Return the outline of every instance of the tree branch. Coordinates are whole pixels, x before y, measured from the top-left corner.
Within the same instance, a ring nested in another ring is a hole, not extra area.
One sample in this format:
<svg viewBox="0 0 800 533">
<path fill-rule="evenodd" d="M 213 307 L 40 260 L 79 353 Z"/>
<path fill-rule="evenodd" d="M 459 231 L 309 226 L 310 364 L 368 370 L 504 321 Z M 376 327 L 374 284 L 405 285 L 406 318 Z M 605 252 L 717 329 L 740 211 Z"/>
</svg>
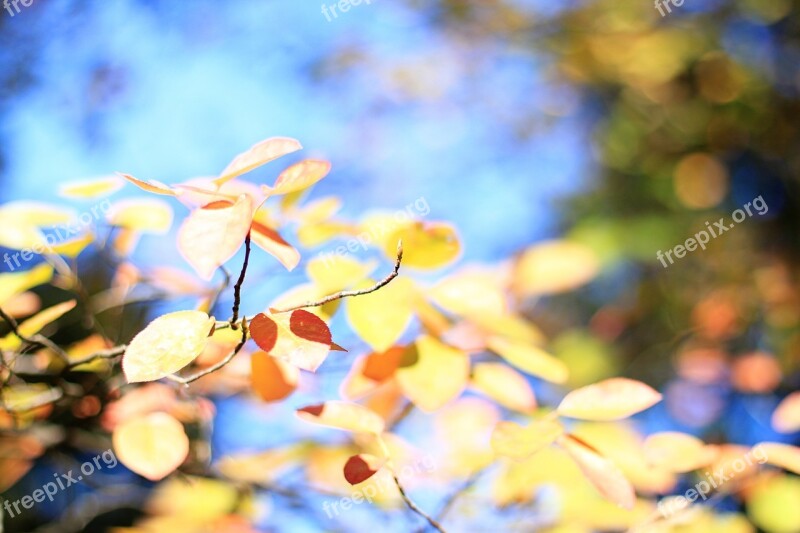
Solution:
<svg viewBox="0 0 800 533">
<path fill-rule="evenodd" d="M 401 484 L 394 470 L 392 470 L 392 476 L 402 498 L 408 507 L 414 512 L 425 519 L 433 528 L 442 533 L 446 533 L 440 524 L 422 510 L 409 498 Z"/>
<path fill-rule="evenodd" d="M 16 320 L 0 308 L 0 316 L 9 326 L 13 334 L 26 343 L 36 346 L 36 345 L 48 348 L 57 354 L 63 361 L 68 362 L 68 356 L 65 351 L 45 336 L 38 334 L 29 337 L 22 334 L 19 330 L 19 325 Z"/>
<path fill-rule="evenodd" d="M 344 298 L 365 295 L 374 292 L 387 285 L 398 275 L 402 260 L 403 252 L 402 241 L 398 241 L 396 261 L 393 270 L 390 274 L 370 288 L 359 290 L 343 291 L 336 293 L 315 301 L 309 301 L 305 303 L 285 308 L 281 308 L 277 309 L 273 308 L 269 309 L 273 313 L 283 313 L 309 307 L 317 307 Z"/>
<path fill-rule="evenodd" d="M 232 329 L 237 329 L 238 314 L 241 301 L 241 288 L 244 281 L 249 263 L 249 259 L 251 250 L 251 235 L 249 230 L 244 241 L 245 245 L 245 255 L 241 271 L 238 279 L 234 287 L 234 299 L 232 311 L 232 317 L 229 322 Z"/>
<path fill-rule="evenodd" d="M 96 352 L 77 360 L 70 361 L 66 368 L 69 369 L 91 362 L 98 359 L 111 359 L 118 356 L 123 355 L 128 345 L 120 345 L 109 349 Z"/>
</svg>

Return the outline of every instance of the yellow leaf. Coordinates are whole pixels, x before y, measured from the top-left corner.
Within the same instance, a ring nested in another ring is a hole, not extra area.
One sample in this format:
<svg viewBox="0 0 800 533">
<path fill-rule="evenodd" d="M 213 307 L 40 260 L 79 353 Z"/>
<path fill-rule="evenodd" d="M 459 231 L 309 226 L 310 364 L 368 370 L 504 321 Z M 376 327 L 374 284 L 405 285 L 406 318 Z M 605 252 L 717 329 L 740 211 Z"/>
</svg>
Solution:
<svg viewBox="0 0 800 533">
<path fill-rule="evenodd" d="M 771 422 L 774 429 L 779 432 L 784 433 L 792 433 L 800 430 L 800 391 L 796 391 L 784 398 L 773 413 Z"/>
<path fill-rule="evenodd" d="M 355 403 L 339 401 L 328 401 L 321 404 L 309 406 L 297 410 L 297 416 L 301 419 L 313 423 L 338 429 L 359 433 L 370 433 L 379 434 L 384 430 L 385 422 L 379 415 L 365 407 Z"/>
<path fill-rule="evenodd" d="M 91 233 L 86 233 L 85 235 L 55 244 L 50 247 L 51 251 L 59 255 L 71 258 L 75 258 L 94 241 L 94 235 Z"/>
<path fill-rule="evenodd" d="M 254 220 L 251 227 L 251 237 L 253 242 L 258 246 L 277 259 L 285 267 L 290 271 L 296 267 L 301 258 L 299 251 L 290 244 L 275 230 Z"/>
<path fill-rule="evenodd" d="M 187 458 L 189 451 L 189 440 L 181 423 L 169 414 L 161 412 L 155 412 L 125 421 L 115 428 L 112 437 L 115 454 L 119 461 L 132 471 L 152 481 L 161 480 L 179 467 Z"/>
<path fill-rule="evenodd" d="M 380 352 L 386 351 L 395 344 L 407 327 L 413 316 L 413 300 L 416 289 L 412 281 L 403 277 L 398 277 L 386 286 L 375 292 L 348 299 L 345 304 L 346 314 L 349 323 L 354 331 L 374 350 Z M 369 280 L 356 287 L 363 288 L 374 285 L 373 281 Z"/>
<path fill-rule="evenodd" d="M 537 405 L 534 393 L 525 377 L 508 366 L 502 363 L 487 362 L 476 364 L 473 369 L 472 384 L 475 389 L 507 408 L 525 413 L 533 411 Z"/>
<path fill-rule="evenodd" d="M 751 490 L 747 503 L 747 512 L 753 523 L 758 526 L 760 531 L 766 531 L 772 533 L 795 533 L 800 530 L 800 508 L 797 504 L 800 500 L 800 478 L 787 476 L 779 476 L 766 479 Z"/>
<path fill-rule="evenodd" d="M 52 279 L 53 273 L 53 268 L 48 264 L 41 264 L 29 270 L 21 272 L 5 273 L 0 274 L 0 305 L 4 304 L 11 298 L 34 287 L 47 283 Z"/>
<path fill-rule="evenodd" d="M 306 268 L 307 275 L 319 288 L 322 294 L 332 294 L 352 287 L 359 282 L 363 281 L 377 266 L 374 262 L 362 263 L 355 259 L 345 256 L 332 255 L 328 256 L 317 256 L 309 261 Z"/>
<path fill-rule="evenodd" d="M 27 338 L 40 332 L 43 328 L 56 320 L 76 306 L 76 300 L 70 300 L 53 306 L 41 311 L 32 317 L 19 324 L 18 332 Z M 7 350 L 13 350 L 21 346 L 22 340 L 13 333 L 10 333 L 0 340 L 0 349 Z"/>
<path fill-rule="evenodd" d="M 592 447 L 572 436 L 567 435 L 558 439 L 559 445 L 565 450 L 586 476 L 604 497 L 626 509 L 633 509 L 636 499 L 634 488 L 621 472 L 612 462 L 598 454 Z"/>
<path fill-rule="evenodd" d="M 229 479 L 246 483 L 265 484 L 276 480 L 287 471 L 299 466 L 299 461 L 305 457 L 308 448 L 301 444 L 277 448 L 254 454 L 245 453 L 232 455 L 223 457 L 216 465 L 216 469 Z"/>
<path fill-rule="evenodd" d="M 675 473 L 686 473 L 706 466 L 715 460 L 717 452 L 714 448 L 706 446 L 704 442 L 693 436 L 678 432 L 661 432 L 649 436 L 643 444 L 645 460 L 651 465 Z"/>
<path fill-rule="evenodd" d="M 273 137 L 262 141 L 254 145 L 246 151 L 236 156 L 215 181 L 216 185 L 221 185 L 234 178 L 290 153 L 300 150 L 302 146 L 299 141 L 290 138 L 280 137 Z"/>
<path fill-rule="evenodd" d="M 497 281 L 498 277 L 496 273 L 487 271 L 467 270 L 441 280 L 428 294 L 434 302 L 448 312 L 463 316 L 484 315 L 503 315 L 507 312 L 506 297 L 502 288 Z"/>
<path fill-rule="evenodd" d="M 558 407 L 559 415 L 587 420 L 604 421 L 619 420 L 644 410 L 661 401 L 662 395 L 644 383 L 626 378 L 613 378 L 572 391 L 567 394 Z"/>
<path fill-rule="evenodd" d="M 759 450 L 759 454 L 767 456 L 765 462 L 791 472 L 800 476 L 800 448 L 786 444 L 771 442 L 762 442 L 753 447 L 753 450 Z"/>
<path fill-rule="evenodd" d="M 6 220 L 13 221 L 18 225 L 24 225 L 42 228 L 52 226 L 58 224 L 64 224 L 75 220 L 76 216 L 73 210 L 63 208 L 59 206 L 40 202 L 22 201 L 15 201 L 4 204 L 0 209 L 0 220 Z"/>
<path fill-rule="evenodd" d="M 564 363 L 541 349 L 531 344 L 510 340 L 500 337 L 493 337 L 488 340 L 487 346 L 511 364 L 519 369 L 553 383 L 564 383 L 568 378 L 568 369 Z"/>
<path fill-rule="evenodd" d="M 388 257 L 393 259 L 396 255 L 397 243 L 402 239 L 404 251 L 403 266 L 425 269 L 436 269 L 447 265 L 454 261 L 461 253 L 461 244 L 456 230 L 452 225 L 441 222 L 414 222 L 405 225 L 391 233 L 388 238 L 384 240 L 384 252 Z"/>
<path fill-rule="evenodd" d="M 142 199 L 126 199 L 114 203 L 106 214 L 109 224 L 130 230 L 160 234 L 166 233 L 170 229 L 173 218 L 172 208 L 164 201 L 152 198 L 144 198 Z"/>
<path fill-rule="evenodd" d="M 491 444 L 493 449 L 497 455 L 508 457 L 516 461 L 522 461 L 553 443 L 564 431 L 563 427 L 558 423 L 554 421 L 541 420 L 532 422 L 528 427 L 523 427 L 516 423 L 507 421 L 499 422 L 492 433 Z"/>
<path fill-rule="evenodd" d="M 559 293 L 574 289 L 592 280 L 597 274 L 599 270 L 599 261 L 592 250 L 580 244 L 559 240 L 540 243 L 527 249 L 519 259 L 515 267 L 514 286 L 516 290 L 524 295 L 535 295 Z"/>
<path fill-rule="evenodd" d="M 224 201 L 217 201 L 195 210 L 185 219 L 178 233 L 178 248 L 180 253 L 195 270 L 201 278 L 207 281 L 211 279 L 215 271 L 228 260 L 240 249 L 251 226 L 253 207 L 251 197 L 242 194 L 235 203 Z"/>
<path fill-rule="evenodd" d="M 404 394 L 417 406 L 425 412 L 435 411 L 460 395 L 468 383 L 470 362 L 468 356 L 462 351 L 447 345 L 428 335 L 421 335 L 405 353 L 396 374 L 397 381 Z"/>
<path fill-rule="evenodd" d="M 321 180 L 329 173 L 331 165 L 328 161 L 314 160 L 305 160 L 284 170 L 277 179 L 273 187 L 262 186 L 262 190 L 264 194 L 272 196 L 286 194 L 305 189 Z"/>
<path fill-rule="evenodd" d="M 169 186 L 158 181 L 154 180 L 142 180 L 127 174 L 121 173 L 117 173 L 119 176 L 132 183 L 141 189 L 155 194 L 170 196 L 177 196 L 179 193 Z"/>
<path fill-rule="evenodd" d="M 110 195 L 119 190 L 124 185 L 124 181 L 118 176 L 106 176 L 100 178 L 89 180 L 76 182 L 72 182 L 62 185 L 59 189 L 59 193 L 62 197 L 81 199 L 93 199 Z"/>
<path fill-rule="evenodd" d="M 123 357 L 122 364 L 123 370 L 129 383 L 158 380 L 183 368 L 195 359 L 204 349 L 215 321 L 205 313 L 197 311 L 180 311 L 164 315 L 154 320 L 131 341 Z"/>
</svg>

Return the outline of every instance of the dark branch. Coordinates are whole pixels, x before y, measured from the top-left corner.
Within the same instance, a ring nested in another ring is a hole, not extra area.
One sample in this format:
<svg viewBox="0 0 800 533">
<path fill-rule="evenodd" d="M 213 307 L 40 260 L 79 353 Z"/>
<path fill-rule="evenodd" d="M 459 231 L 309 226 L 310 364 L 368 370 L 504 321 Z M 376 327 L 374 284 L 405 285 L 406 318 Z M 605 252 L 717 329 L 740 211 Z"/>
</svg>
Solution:
<svg viewBox="0 0 800 533">
<path fill-rule="evenodd" d="M 251 235 L 249 231 L 248 232 L 245 239 L 245 255 L 241 271 L 238 279 L 234 287 L 234 301 L 232 311 L 232 317 L 229 322 L 232 329 L 237 329 L 238 314 L 241 301 L 241 288 L 244 281 L 249 263 L 249 258 L 251 250 Z"/>
</svg>

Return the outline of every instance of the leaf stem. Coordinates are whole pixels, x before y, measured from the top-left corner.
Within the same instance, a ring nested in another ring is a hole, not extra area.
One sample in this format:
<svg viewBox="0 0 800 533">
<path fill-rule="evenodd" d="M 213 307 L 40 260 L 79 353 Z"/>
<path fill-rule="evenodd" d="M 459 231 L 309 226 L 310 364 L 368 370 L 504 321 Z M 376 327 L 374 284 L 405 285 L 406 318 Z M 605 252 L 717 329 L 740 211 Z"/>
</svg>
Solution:
<svg viewBox="0 0 800 533">
<path fill-rule="evenodd" d="M 232 317 L 229 322 L 231 328 L 235 330 L 237 329 L 238 314 L 241 301 L 241 288 L 244 281 L 249 263 L 249 259 L 251 250 L 251 235 L 249 230 L 244 241 L 245 245 L 245 256 L 238 280 L 234 286 L 234 299 L 232 311 Z"/>
</svg>

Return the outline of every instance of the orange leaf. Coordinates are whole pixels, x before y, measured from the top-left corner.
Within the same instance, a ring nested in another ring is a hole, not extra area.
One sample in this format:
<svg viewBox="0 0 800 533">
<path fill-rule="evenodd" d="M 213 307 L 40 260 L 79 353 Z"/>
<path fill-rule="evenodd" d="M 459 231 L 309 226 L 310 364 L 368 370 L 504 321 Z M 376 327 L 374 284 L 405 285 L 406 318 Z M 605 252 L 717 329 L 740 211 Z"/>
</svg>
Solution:
<svg viewBox="0 0 800 533">
<path fill-rule="evenodd" d="M 134 472 L 152 481 L 158 481 L 170 474 L 184 462 L 189 452 L 189 440 L 181 423 L 169 414 L 161 412 L 156 412 L 129 420 L 117 426 L 114 431 L 112 439 L 115 453 L 120 462 Z"/>
<path fill-rule="evenodd" d="M 290 153 L 295 152 L 303 147 L 297 140 L 283 137 L 273 137 L 260 142 L 254 145 L 246 151 L 237 155 L 214 182 L 217 185 L 221 185 L 230 180 L 236 177 Z"/>
<path fill-rule="evenodd" d="M 575 418 L 598 421 L 609 421 L 622 419 L 651 407 L 662 399 L 662 395 L 644 383 L 626 378 L 613 378 L 575 390 L 567 394 L 558 407 L 559 415 Z"/>
<path fill-rule="evenodd" d="M 796 391 L 784 398 L 773 413 L 772 418 L 772 427 L 777 431 L 783 433 L 791 433 L 800 430 L 800 391 Z"/>
<path fill-rule="evenodd" d="M 289 313 L 280 313 L 268 315 L 261 313 L 253 317 L 250 326 L 250 335 L 259 347 L 272 356 L 305 370 L 314 372 L 322 363 L 331 349 L 332 343 L 331 333 L 326 323 L 317 316 L 303 309 L 299 309 Z"/>
<path fill-rule="evenodd" d="M 262 351 L 258 351 L 251 355 L 251 380 L 253 389 L 262 400 L 268 402 L 281 400 L 289 396 L 297 387 L 299 376 L 299 370 L 295 367 L 273 357 Z"/>
<path fill-rule="evenodd" d="M 344 467 L 344 477 L 351 485 L 355 485 L 364 482 L 378 472 L 385 462 L 385 459 L 379 458 L 369 454 L 361 454 L 353 456 L 348 459 Z"/>
<path fill-rule="evenodd" d="M 565 450 L 588 479 L 604 497 L 626 509 L 633 509 L 636 499 L 634 488 L 614 463 L 602 456 L 590 445 L 571 435 L 567 435 L 558 439 L 558 444 Z"/>
<path fill-rule="evenodd" d="M 268 253 L 277 259 L 285 267 L 290 271 L 296 267 L 300 260 L 300 253 L 293 246 L 283 239 L 277 231 L 266 226 L 256 221 L 252 221 L 251 236 L 253 242 Z"/>
<path fill-rule="evenodd" d="M 353 403 L 340 401 L 329 401 L 324 403 L 305 407 L 297 410 L 298 417 L 309 422 L 344 430 L 360 433 L 372 433 L 379 434 L 384 430 L 385 422 L 378 414 L 361 405 Z"/>
<path fill-rule="evenodd" d="M 178 233 L 178 247 L 181 254 L 204 280 L 210 280 L 216 270 L 235 254 L 242 245 L 251 226 L 253 207 L 251 197 L 242 194 L 235 203 L 222 200 L 213 202 L 193 211 L 184 221 Z"/>
</svg>

